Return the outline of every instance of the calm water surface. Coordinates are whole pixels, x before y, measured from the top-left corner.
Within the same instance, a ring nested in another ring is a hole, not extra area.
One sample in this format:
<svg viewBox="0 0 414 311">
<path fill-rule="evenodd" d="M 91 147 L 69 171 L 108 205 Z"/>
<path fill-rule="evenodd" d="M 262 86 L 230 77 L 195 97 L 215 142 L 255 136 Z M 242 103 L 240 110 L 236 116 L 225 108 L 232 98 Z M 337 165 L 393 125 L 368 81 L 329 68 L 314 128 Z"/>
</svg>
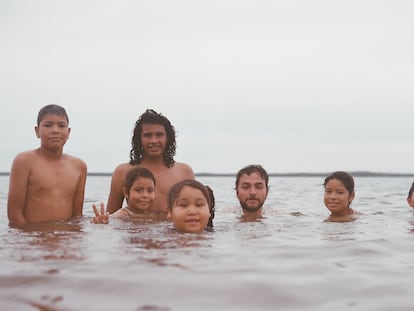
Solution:
<svg viewBox="0 0 414 311">
<path fill-rule="evenodd" d="M 67 223 L 54 223 L 30 226 L 23 229 L 8 228 L 6 209 L 8 177 L 2 176 L 0 180 L 0 204 L 2 213 L 0 219 L 0 301 L 2 310 L 413 310 L 412 285 L 414 278 L 414 214 L 405 201 L 412 178 L 395 177 L 383 178 L 356 178 L 356 198 L 352 207 L 365 214 L 352 223 L 334 223 L 322 222 L 329 215 L 323 204 L 322 177 L 285 177 L 271 178 L 265 218 L 255 222 L 244 222 L 234 210 L 237 205 L 234 190 L 234 177 L 204 177 L 199 179 L 214 188 L 217 209 L 214 230 L 200 235 L 177 234 L 166 219 L 151 219 L 130 221 L 114 220 L 108 225 L 91 224 L 89 220 L 93 213 L 91 205 L 107 199 L 111 177 L 88 177 L 83 218 Z"/>
</svg>

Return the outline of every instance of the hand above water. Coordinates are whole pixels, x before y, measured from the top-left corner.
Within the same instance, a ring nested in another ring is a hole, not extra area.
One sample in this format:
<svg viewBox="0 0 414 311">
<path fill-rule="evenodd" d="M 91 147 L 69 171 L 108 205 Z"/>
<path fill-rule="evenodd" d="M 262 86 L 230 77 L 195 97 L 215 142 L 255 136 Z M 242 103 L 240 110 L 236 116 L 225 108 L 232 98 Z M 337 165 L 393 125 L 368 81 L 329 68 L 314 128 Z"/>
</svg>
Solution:
<svg viewBox="0 0 414 311">
<path fill-rule="evenodd" d="M 95 217 L 91 219 L 91 222 L 97 224 L 108 224 L 109 220 L 109 212 L 107 212 L 105 211 L 105 207 L 103 202 L 101 202 L 100 205 L 100 211 L 98 211 L 98 209 L 96 205 L 94 204 L 92 205 L 95 215 Z"/>
</svg>

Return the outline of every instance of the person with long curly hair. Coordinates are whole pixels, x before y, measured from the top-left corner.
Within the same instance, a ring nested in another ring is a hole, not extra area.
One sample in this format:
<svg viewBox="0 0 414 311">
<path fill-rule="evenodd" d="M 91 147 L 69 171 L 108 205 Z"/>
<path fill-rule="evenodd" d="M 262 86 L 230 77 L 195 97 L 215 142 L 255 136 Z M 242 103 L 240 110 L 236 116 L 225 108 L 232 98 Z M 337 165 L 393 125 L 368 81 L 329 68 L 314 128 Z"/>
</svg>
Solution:
<svg viewBox="0 0 414 311">
<path fill-rule="evenodd" d="M 124 195 L 123 190 L 125 177 L 128 171 L 135 167 L 139 166 L 147 168 L 154 174 L 156 181 L 156 191 L 157 195 L 149 211 L 167 213 L 168 199 L 168 194 L 171 186 L 180 181 L 188 179 L 195 179 L 192 168 L 187 164 L 174 161 L 176 150 L 176 138 L 175 128 L 165 116 L 151 109 L 147 109 L 136 121 L 131 142 L 130 161 L 126 163 L 119 164 L 115 169 L 112 176 L 110 192 L 107 204 L 107 212 L 113 213 L 122 207 L 124 200 Z"/>
</svg>

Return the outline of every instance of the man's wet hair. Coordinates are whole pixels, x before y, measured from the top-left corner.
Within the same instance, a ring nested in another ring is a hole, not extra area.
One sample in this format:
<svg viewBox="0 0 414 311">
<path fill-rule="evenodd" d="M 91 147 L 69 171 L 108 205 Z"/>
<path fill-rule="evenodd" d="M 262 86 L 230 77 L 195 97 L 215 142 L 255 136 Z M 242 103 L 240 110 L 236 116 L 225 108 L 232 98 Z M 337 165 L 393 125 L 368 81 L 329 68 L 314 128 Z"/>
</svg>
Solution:
<svg viewBox="0 0 414 311">
<path fill-rule="evenodd" d="M 245 174 L 247 175 L 251 175 L 253 173 L 257 173 L 259 174 L 261 178 L 265 180 L 266 189 L 269 189 L 268 182 L 269 182 L 269 178 L 268 174 L 264 168 L 260 165 L 257 165 L 251 164 L 239 170 L 236 176 L 235 187 L 237 188 L 238 187 L 241 176 Z"/>
<path fill-rule="evenodd" d="M 176 153 L 176 135 L 174 126 L 170 122 L 166 117 L 159 113 L 151 109 L 147 109 L 139 118 L 136 122 L 135 125 L 131 142 L 132 149 L 130 151 L 130 164 L 134 165 L 139 164 L 142 160 L 144 155 L 142 146 L 141 142 L 142 126 L 144 124 L 158 124 L 163 126 L 165 130 L 167 138 L 166 148 L 164 154 L 164 161 L 167 167 L 171 167 L 175 162 L 174 157 Z"/>
<path fill-rule="evenodd" d="M 52 104 L 42 107 L 38 113 L 37 122 L 37 126 L 39 126 L 41 122 L 45 115 L 49 114 L 54 115 L 62 116 L 66 118 L 67 123 L 69 124 L 69 118 L 65 109 L 61 106 L 53 104 Z"/>
</svg>

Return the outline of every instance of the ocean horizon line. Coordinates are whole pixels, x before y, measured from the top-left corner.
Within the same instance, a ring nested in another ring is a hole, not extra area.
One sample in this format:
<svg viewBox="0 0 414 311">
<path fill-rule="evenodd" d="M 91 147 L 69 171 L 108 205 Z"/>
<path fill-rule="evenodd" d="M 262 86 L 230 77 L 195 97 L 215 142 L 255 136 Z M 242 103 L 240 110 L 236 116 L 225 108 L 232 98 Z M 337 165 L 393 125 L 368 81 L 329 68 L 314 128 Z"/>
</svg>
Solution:
<svg viewBox="0 0 414 311">
<path fill-rule="evenodd" d="M 365 171 L 348 171 L 352 176 L 357 177 L 414 177 L 414 173 L 403 173 L 387 172 Z M 269 177 L 323 177 L 328 175 L 332 172 L 287 172 L 283 173 L 271 172 L 273 173 L 268 173 Z M 234 177 L 238 173 L 218 173 L 200 172 L 195 174 L 196 177 Z M 112 176 L 112 172 L 88 172 L 87 175 L 90 176 L 101 176 L 103 177 L 108 176 Z M 9 176 L 10 172 L 0 172 L 0 176 Z"/>
</svg>

